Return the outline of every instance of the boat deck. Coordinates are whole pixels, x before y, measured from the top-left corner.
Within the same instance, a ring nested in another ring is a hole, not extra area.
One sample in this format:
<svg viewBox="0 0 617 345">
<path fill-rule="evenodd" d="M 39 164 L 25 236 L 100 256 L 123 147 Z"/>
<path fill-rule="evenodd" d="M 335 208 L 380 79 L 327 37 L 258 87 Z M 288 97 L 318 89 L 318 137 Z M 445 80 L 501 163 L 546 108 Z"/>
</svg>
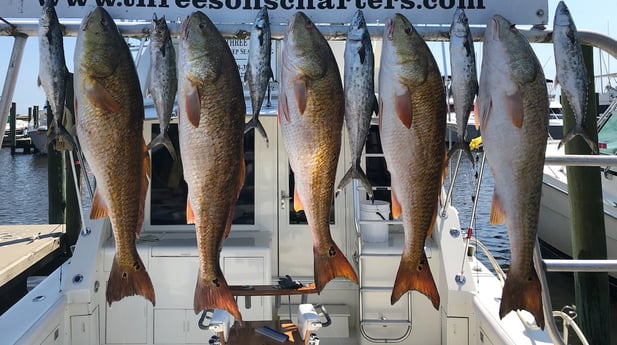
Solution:
<svg viewBox="0 0 617 345">
<path fill-rule="evenodd" d="M 65 231 L 63 224 L 43 224 L 39 225 L 0 225 L 0 287 L 10 281 L 60 247 L 60 237 Z"/>
</svg>

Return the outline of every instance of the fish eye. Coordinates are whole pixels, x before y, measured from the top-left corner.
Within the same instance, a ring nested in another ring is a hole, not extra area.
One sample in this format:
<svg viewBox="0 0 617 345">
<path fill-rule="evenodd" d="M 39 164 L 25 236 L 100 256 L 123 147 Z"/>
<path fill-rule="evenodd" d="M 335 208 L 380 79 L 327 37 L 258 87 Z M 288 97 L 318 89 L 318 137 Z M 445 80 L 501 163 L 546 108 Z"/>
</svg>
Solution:
<svg viewBox="0 0 617 345">
<path fill-rule="evenodd" d="M 411 34 L 411 27 L 406 27 L 404 30 L 405 33 L 407 34 Z"/>
<path fill-rule="evenodd" d="M 205 25 L 206 27 L 205 23 L 199 23 L 199 28 L 201 29 L 205 29 Z"/>
<path fill-rule="evenodd" d="M 468 18 L 466 17 L 463 18 L 463 23 L 467 24 L 468 22 Z"/>
</svg>

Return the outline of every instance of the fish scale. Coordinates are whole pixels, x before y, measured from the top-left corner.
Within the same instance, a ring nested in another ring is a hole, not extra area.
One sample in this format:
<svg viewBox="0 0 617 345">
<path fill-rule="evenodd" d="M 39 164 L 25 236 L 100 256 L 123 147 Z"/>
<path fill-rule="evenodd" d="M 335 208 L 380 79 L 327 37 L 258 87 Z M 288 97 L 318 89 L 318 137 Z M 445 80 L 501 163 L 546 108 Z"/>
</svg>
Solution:
<svg viewBox="0 0 617 345">
<path fill-rule="evenodd" d="M 162 145 L 167 149 L 173 159 L 176 160 L 176 153 L 173 144 L 168 135 L 168 130 L 176 96 L 178 83 L 177 78 L 175 50 L 171 38 L 169 29 L 166 22 L 165 16 L 159 19 L 153 18 L 153 28 L 150 37 L 150 68 L 148 76 L 148 83 L 147 87 L 148 93 L 152 98 L 155 106 L 160 125 L 160 134 L 155 137 L 148 145 L 148 149 L 155 150 Z"/>
<path fill-rule="evenodd" d="M 345 112 L 345 121 L 351 149 L 351 156 L 352 166 L 344 175 L 337 188 L 337 194 L 354 178 L 359 178 L 371 200 L 374 198 L 371 184 L 361 166 L 361 158 L 369 131 L 371 119 L 373 112 L 377 113 L 378 103 L 375 96 L 374 87 L 374 55 L 370 37 L 362 11 L 358 10 L 351 21 L 344 52 L 345 68 L 344 72 Z"/>
<path fill-rule="evenodd" d="M 241 323 L 241 315 L 220 267 L 219 257 L 223 242 L 230 232 L 236 202 L 244 181 L 244 119 L 246 112 L 241 81 L 237 65 L 227 43 L 210 19 L 203 12 L 193 12 L 183 23 L 180 38 L 178 63 L 179 77 L 179 137 L 184 177 L 188 186 L 187 223 L 195 223 L 200 261 L 194 297 L 194 310 L 196 314 L 207 309 L 224 309 Z"/>
<path fill-rule="evenodd" d="M 314 275 L 317 291 L 321 292 L 327 283 L 335 277 L 345 277 L 354 282 L 358 282 L 356 273 L 332 238 L 329 225 L 329 218 L 334 192 L 334 183 L 341 144 L 341 136 L 344 114 L 343 90 L 339 71 L 333 54 L 327 42 L 316 27 L 304 13 L 298 11 L 291 19 L 283 40 L 281 84 L 279 99 L 279 122 L 290 165 L 294 175 L 296 189 L 294 193 L 294 210 L 304 209 L 309 227 L 313 235 Z"/>
<path fill-rule="evenodd" d="M 388 170 L 391 175 L 392 199 L 392 213 L 394 218 L 403 217 L 402 221 L 405 233 L 405 242 L 397 275 L 395 280 L 390 303 L 395 304 L 405 292 L 415 290 L 427 295 L 435 308 L 439 308 L 440 298 L 424 250 L 425 240 L 431 233 L 436 217 L 438 206 L 438 199 L 445 167 L 446 149 L 444 140 L 446 127 L 446 111 L 445 92 L 438 67 L 427 45 L 408 20 L 402 14 L 397 14 L 392 18 L 387 19 L 384 31 L 379 81 L 380 113 L 380 138 Z"/>
<path fill-rule="evenodd" d="M 544 327 L 540 282 L 533 264 L 533 249 L 536 243 L 541 194 L 542 179 L 548 129 L 548 115 L 549 108 L 548 95 L 542 67 L 525 37 L 503 17 L 496 15 L 489 20 L 485 35 L 478 101 L 480 122 L 485 152 L 495 182 L 490 219 L 491 224 L 506 223 L 511 251 L 511 262 L 503 290 L 499 313 L 502 318 L 512 310 L 526 310 L 533 314 L 538 325 Z"/>
<path fill-rule="evenodd" d="M 84 18 L 78 32 L 75 51 L 75 102 L 77 134 L 84 154 L 95 177 L 97 184 L 90 215 L 92 219 L 109 216 L 115 240 L 116 250 L 106 289 L 106 299 L 109 304 L 131 295 L 142 295 L 155 305 L 155 296 L 151 280 L 136 250 L 135 242 L 143 224 L 145 200 L 150 176 L 150 160 L 143 137 L 134 133 L 143 133 L 144 109 L 139 81 L 130 51 L 109 14 L 102 7 L 97 7 Z"/>
</svg>

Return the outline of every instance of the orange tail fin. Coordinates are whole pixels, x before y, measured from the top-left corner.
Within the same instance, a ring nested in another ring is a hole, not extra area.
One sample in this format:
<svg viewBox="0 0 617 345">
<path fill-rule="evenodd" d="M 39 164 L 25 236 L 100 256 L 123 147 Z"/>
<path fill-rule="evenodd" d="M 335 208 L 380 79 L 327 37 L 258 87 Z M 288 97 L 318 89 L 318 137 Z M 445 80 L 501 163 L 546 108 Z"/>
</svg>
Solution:
<svg viewBox="0 0 617 345">
<path fill-rule="evenodd" d="M 115 255 L 108 281 L 106 293 L 106 300 L 110 306 L 113 302 L 118 301 L 125 297 L 136 295 L 140 295 L 149 300 L 155 306 L 155 295 L 153 285 L 140 257 L 136 253 L 134 265 L 123 267 L 119 263 Z"/>
<path fill-rule="evenodd" d="M 537 325 L 544 329 L 544 321 L 543 306 L 541 292 L 541 285 L 535 269 L 531 269 L 529 277 L 518 275 L 513 275 L 509 273 L 502 292 L 502 298 L 499 313 L 501 319 L 511 311 L 516 310 L 525 310 L 531 313 L 535 318 Z"/>
<path fill-rule="evenodd" d="M 355 271 L 342 252 L 334 242 L 331 242 L 329 251 L 325 254 L 320 254 L 315 247 L 313 248 L 314 256 L 314 273 L 315 283 L 318 293 L 320 293 L 327 283 L 336 277 L 344 277 L 358 284 L 358 278 Z"/>
<path fill-rule="evenodd" d="M 211 281 L 202 278 L 201 273 L 199 273 L 194 297 L 194 310 L 195 314 L 208 309 L 220 309 L 228 311 L 242 326 L 242 318 L 236 302 L 223 275 L 221 273 L 215 280 Z"/>
<path fill-rule="evenodd" d="M 395 304 L 405 293 L 411 290 L 417 291 L 427 296 L 431 301 L 435 309 L 439 310 L 440 301 L 440 297 L 428 264 L 428 260 L 424 252 L 423 252 L 420 264 L 416 267 L 407 262 L 403 259 L 401 261 L 394 285 L 391 297 L 391 305 Z"/>
</svg>

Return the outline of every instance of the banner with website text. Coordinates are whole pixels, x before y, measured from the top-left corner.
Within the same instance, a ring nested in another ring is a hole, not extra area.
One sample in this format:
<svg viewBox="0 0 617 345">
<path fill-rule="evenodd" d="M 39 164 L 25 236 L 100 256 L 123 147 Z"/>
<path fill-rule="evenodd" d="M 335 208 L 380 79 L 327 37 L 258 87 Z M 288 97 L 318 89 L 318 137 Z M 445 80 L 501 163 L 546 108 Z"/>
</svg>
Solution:
<svg viewBox="0 0 617 345">
<path fill-rule="evenodd" d="M 54 0 L 59 18 L 82 18 L 95 7 L 102 6 L 116 19 L 139 20 L 150 20 L 155 12 L 160 17 L 165 15 L 168 20 L 182 19 L 194 11 L 200 10 L 207 14 L 215 23 L 235 24 L 252 23 L 258 10 L 264 7 L 268 8 L 271 23 L 275 24 L 286 23 L 289 17 L 297 11 L 304 11 L 315 23 L 347 23 L 358 9 L 363 10 L 367 23 L 378 23 L 394 13 L 400 12 L 410 19 L 413 24 L 450 24 L 455 8 L 464 8 L 471 25 L 484 25 L 493 14 L 501 14 L 514 23 L 523 25 L 548 24 L 548 0 L 519 0 L 515 1 L 501 0 Z M 3 5 L 1 16 L 5 18 L 38 18 L 41 14 L 41 8 L 45 0 L 2 0 L 9 3 Z"/>
</svg>

